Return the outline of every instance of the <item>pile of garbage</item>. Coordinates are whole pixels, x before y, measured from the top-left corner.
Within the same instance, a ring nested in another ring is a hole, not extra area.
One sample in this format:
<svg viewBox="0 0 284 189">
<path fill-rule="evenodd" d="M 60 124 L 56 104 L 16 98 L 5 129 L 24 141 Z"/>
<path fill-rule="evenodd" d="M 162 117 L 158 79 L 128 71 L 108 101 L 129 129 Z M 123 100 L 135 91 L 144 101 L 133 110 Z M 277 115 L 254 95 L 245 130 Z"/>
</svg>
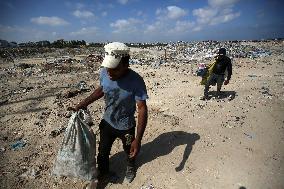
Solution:
<svg viewBox="0 0 284 189">
<path fill-rule="evenodd" d="M 51 53 L 55 50 L 51 48 L 22 48 L 18 47 L 16 48 L 0 48 L 0 58 L 8 62 L 8 61 L 13 62 L 15 58 L 16 59 L 26 58 L 39 57 L 43 56 L 43 54 Z"/>
<path fill-rule="evenodd" d="M 87 56 L 81 63 L 88 63 L 86 64 L 90 63 L 94 63 L 97 62 L 102 63 L 103 59 L 103 56 L 100 54 L 91 54 Z"/>
<path fill-rule="evenodd" d="M 272 53 L 268 50 L 263 49 L 255 46 L 248 43 L 245 43 L 241 41 L 227 41 L 223 42 L 215 41 L 205 41 L 201 42 L 196 42 L 188 43 L 184 42 L 170 43 L 166 48 L 170 57 L 174 57 L 185 58 L 189 60 L 199 60 L 210 59 L 215 56 L 219 48 L 226 48 L 228 56 L 232 57 L 233 58 L 255 58 L 272 55 L 270 54 Z"/>
<path fill-rule="evenodd" d="M 0 59 L 6 62 L 14 62 L 14 60 L 26 58 L 36 58 L 34 57 L 40 58 L 53 57 L 72 56 L 84 54 L 92 54 L 100 52 L 104 51 L 103 50 L 103 49 L 98 47 L 80 48 L 64 48 L 62 49 L 58 48 L 38 47 L 39 48 L 33 47 L 17 47 L 13 48 L 0 48 Z"/>
<path fill-rule="evenodd" d="M 187 42 L 180 41 L 176 42 L 171 42 L 166 45 L 160 46 L 153 46 L 145 47 L 141 50 L 132 52 L 131 57 L 130 64 L 149 65 L 156 68 L 163 64 L 165 65 L 170 64 L 197 64 L 201 62 L 208 61 L 212 60 L 216 55 L 219 48 L 226 48 L 227 52 L 227 56 L 231 58 L 249 58 L 251 59 L 267 57 L 275 53 L 279 54 L 283 54 L 283 52 L 277 52 L 267 47 L 281 44 L 283 41 L 211 41 L 191 42 Z M 263 45 L 267 43 L 267 45 Z"/>
<path fill-rule="evenodd" d="M 263 46 L 264 43 L 270 43 L 271 47 L 273 44 L 282 43 L 282 41 L 212 41 L 187 42 L 180 41 L 176 42 L 171 42 L 166 44 L 143 46 L 138 46 L 139 51 L 131 51 L 131 64 L 141 64 L 152 65 L 154 61 L 156 65 L 162 63 L 160 61 L 176 63 L 190 63 L 193 61 L 199 61 L 210 60 L 215 56 L 218 49 L 222 47 L 226 48 L 228 56 L 232 58 L 260 58 L 269 56 L 272 54 L 272 50 Z M 79 55 L 88 55 L 85 59 L 78 61 L 84 64 L 93 63 L 101 63 L 103 59 L 103 55 L 104 49 L 101 47 L 75 48 L 64 48 L 60 49 L 56 48 L 33 48 L 29 47 L 23 48 L 18 47 L 16 48 L 0 48 L 0 59 L 12 62 L 16 59 L 36 57 L 41 58 L 46 58 L 46 62 L 51 63 L 69 63 L 78 62 L 75 58 L 70 58 Z M 56 57 L 50 61 L 49 57 Z"/>
<path fill-rule="evenodd" d="M 80 62 L 76 59 L 72 58 L 69 56 L 63 56 L 58 58 L 50 57 L 46 58 L 46 63 L 49 64 L 55 64 L 68 63 L 66 64 L 71 63 L 76 63 Z"/>
</svg>

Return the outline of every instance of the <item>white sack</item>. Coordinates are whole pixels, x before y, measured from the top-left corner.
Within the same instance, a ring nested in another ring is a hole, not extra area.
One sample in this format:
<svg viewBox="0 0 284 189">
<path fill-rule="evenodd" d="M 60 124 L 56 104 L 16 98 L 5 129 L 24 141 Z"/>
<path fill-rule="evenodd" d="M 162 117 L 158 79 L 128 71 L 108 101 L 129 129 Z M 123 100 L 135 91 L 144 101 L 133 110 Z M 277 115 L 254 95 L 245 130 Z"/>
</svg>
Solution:
<svg viewBox="0 0 284 189">
<path fill-rule="evenodd" d="M 63 176 L 74 177 L 79 178 L 85 180 L 91 180 L 96 178 L 97 174 L 95 154 L 96 154 L 96 139 L 94 134 L 89 125 L 91 119 L 88 111 L 83 110 L 79 110 L 78 112 L 73 113 L 69 120 L 68 126 L 65 131 L 65 133 L 61 147 L 58 152 L 53 169 L 52 174 L 59 176 Z"/>
</svg>

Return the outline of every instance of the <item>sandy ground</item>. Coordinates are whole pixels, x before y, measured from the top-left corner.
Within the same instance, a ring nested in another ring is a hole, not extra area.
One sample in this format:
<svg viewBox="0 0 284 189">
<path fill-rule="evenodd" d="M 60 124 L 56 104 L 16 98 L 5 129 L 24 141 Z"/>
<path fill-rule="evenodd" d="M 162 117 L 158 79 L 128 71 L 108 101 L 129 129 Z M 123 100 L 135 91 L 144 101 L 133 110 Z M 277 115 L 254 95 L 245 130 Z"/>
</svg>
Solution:
<svg viewBox="0 0 284 189">
<path fill-rule="evenodd" d="M 244 189 L 280 189 L 284 188 L 284 82 L 284 55 L 280 53 L 258 59 L 234 58 L 233 75 L 230 84 L 223 87 L 223 93 L 218 99 L 215 93 L 216 87 L 210 89 L 211 100 L 200 102 L 199 97 L 203 92 L 203 86 L 199 85 L 200 77 L 194 76 L 191 72 L 196 69 L 195 65 L 168 63 L 155 68 L 148 65 L 131 65 L 132 69 L 138 72 L 144 77 L 150 98 L 147 103 L 149 110 L 149 121 L 143 140 L 143 144 L 137 160 L 138 168 L 135 180 L 130 184 L 124 182 L 125 162 L 125 157 L 120 140 L 115 141 L 111 154 L 111 170 L 115 171 L 119 177 L 118 183 L 108 183 L 105 188 L 116 189 L 129 188 L 133 189 L 148 188 L 152 185 L 156 189 L 209 189 L 213 188 Z M 7 189 L 30 188 L 56 188 L 61 189 L 83 188 L 85 183 L 81 180 L 69 178 L 56 178 L 50 175 L 52 166 L 63 137 L 64 132 L 54 137 L 49 137 L 52 131 L 66 126 L 70 115 L 66 109 L 88 96 L 91 92 L 85 92 L 69 98 L 65 96 L 67 92 L 76 90 L 73 86 L 80 81 L 85 81 L 92 90 L 98 85 L 98 64 L 91 70 L 81 65 L 77 64 L 63 68 L 43 68 L 44 59 L 37 59 L 23 59 L 13 63 L 1 63 L 0 145 L 1 149 L 0 158 L 0 188 Z M 93 129 L 96 130 L 105 105 L 102 99 L 89 106 L 95 125 Z M 33 74 L 27 75 L 25 70 L 18 68 L 8 73 L 8 69 L 20 63 L 27 63 L 34 64 Z M 26 142 L 26 146 L 14 151 L 10 145 L 21 139 Z M 280 50 L 284 48 L 284 44 L 272 48 Z"/>
</svg>

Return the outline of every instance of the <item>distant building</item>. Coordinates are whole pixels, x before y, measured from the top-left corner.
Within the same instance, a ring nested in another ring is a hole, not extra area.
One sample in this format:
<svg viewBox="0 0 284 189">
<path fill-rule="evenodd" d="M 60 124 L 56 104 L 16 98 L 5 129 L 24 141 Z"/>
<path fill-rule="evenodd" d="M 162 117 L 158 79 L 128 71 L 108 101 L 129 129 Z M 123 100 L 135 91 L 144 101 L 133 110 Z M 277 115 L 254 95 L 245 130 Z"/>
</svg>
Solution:
<svg viewBox="0 0 284 189">
<path fill-rule="evenodd" d="M 21 47 L 26 47 L 28 45 L 25 43 L 19 43 L 18 46 Z"/>
<path fill-rule="evenodd" d="M 36 45 L 41 47 L 45 47 L 50 46 L 51 43 L 48 41 L 40 41 L 36 42 Z"/>
<path fill-rule="evenodd" d="M 0 47 L 9 47 L 9 42 L 5 40 L 1 40 L 0 38 Z"/>
<path fill-rule="evenodd" d="M 0 38 L 0 47 L 4 48 L 11 47 L 17 47 L 18 46 L 16 42 L 9 42 L 5 40 L 1 40 Z"/>
<path fill-rule="evenodd" d="M 18 47 L 18 44 L 15 42 L 10 42 L 9 45 L 9 47 Z"/>
<path fill-rule="evenodd" d="M 36 43 L 34 42 L 29 42 L 31 41 L 24 43 L 19 43 L 18 46 L 21 47 L 35 47 L 36 45 Z"/>
</svg>

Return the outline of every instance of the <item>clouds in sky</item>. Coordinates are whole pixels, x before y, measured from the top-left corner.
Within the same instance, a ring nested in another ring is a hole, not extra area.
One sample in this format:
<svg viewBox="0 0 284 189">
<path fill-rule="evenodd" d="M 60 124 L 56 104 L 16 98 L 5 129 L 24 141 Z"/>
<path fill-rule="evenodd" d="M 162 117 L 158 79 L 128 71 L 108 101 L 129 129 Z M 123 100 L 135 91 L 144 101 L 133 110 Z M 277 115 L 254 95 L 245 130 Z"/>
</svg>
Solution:
<svg viewBox="0 0 284 189">
<path fill-rule="evenodd" d="M 94 16 L 94 15 L 91 11 L 83 10 L 75 10 L 73 13 L 74 16 L 80 18 L 89 18 Z"/>
<path fill-rule="evenodd" d="M 136 6 L 134 9 L 134 5 L 143 2 L 140 0 L 117 0 L 104 2 L 97 1 L 87 5 L 82 2 L 78 3 L 74 3 L 70 1 L 63 2 L 63 9 L 60 13 L 56 12 L 52 15 L 43 14 L 36 16 L 31 16 L 28 18 L 31 25 L 28 27 L 33 28 L 33 36 L 30 35 L 31 40 L 35 36 L 40 36 L 47 32 L 49 32 L 49 36 L 55 40 L 59 37 L 63 37 L 66 39 L 83 39 L 91 41 L 95 38 L 99 40 L 119 40 L 119 36 L 127 36 L 130 42 L 133 36 L 139 36 L 143 39 L 159 37 L 161 39 L 169 40 L 176 39 L 181 36 L 192 36 L 207 31 L 216 26 L 222 27 L 242 16 L 242 13 L 236 5 L 241 0 L 208 0 L 201 3 L 196 3 L 195 6 L 189 6 L 189 3 L 184 1 L 177 1 L 176 5 L 173 1 L 154 3 L 153 8 Z M 20 26 L 15 25 L 11 26 L 2 24 L 0 28 L 1 32 L 14 31 L 21 33 Z M 9 7 L 15 7 L 11 2 Z M 5 35 L 0 33 L 0 38 Z M 99 36 L 104 36 L 104 38 L 99 38 Z M 46 28 L 50 31 L 44 31 Z M 51 26 L 48 28 L 43 26 Z"/>
<path fill-rule="evenodd" d="M 30 22 L 35 25 L 32 27 L 41 26 L 49 26 L 55 28 L 62 28 L 58 31 L 55 29 L 49 32 L 55 34 L 49 36 L 57 38 L 62 36 L 67 39 L 72 39 L 78 37 L 86 39 L 90 41 L 96 37 L 101 33 L 107 35 L 111 38 L 112 35 L 119 37 L 119 33 L 122 36 L 128 35 L 130 41 L 131 39 L 131 34 L 136 35 L 146 38 L 150 34 L 153 38 L 156 36 L 169 38 L 173 35 L 177 36 L 199 31 L 201 31 L 204 27 L 212 25 L 212 26 L 228 22 L 239 17 L 242 13 L 234 11 L 234 5 L 240 0 L 208 0 L 206 4 L 202 7 L 191 10 L 187 7 L 179 6 L 173 4 L 166 6 L 157 6 L 154 11 L 148 12 L 143 9 L 135 9 L 135 15 L 123 14 L 119 11 L 120 16 L 113 17 L 112 13 L 118 6 L 122 7 L 126 7 L 139 1 L 137 0 L 133 1 L 127 0 L 118 0 L 111 3 L 100 3 L 96 5 L 97 9 L 93 6 L 87 5 L 81 2 L 79 3 L 65 2 L 66 12 L 67 16 L 57 15 L 52 16 L 40 15 L 37 17 L 30 18 Z M 32 36 L 40 36 L 45 32 L 40 32 L 40 28 L 33 30 Z M 101 20 L 106 20 L 100 24 L 96 23 Z M 78 22 L 75 22 L 77 18 Z"/>
<path fill-rule="evenodd" d="M 240 0 L 208 0 L 208 5 L 200 8 L 194 9 L 190 12 L 190 11 L 184 8 L 176 6 L 168 6 L 165 8 L 160 8 L 156 10 L 156 18 L 154 23 L 146 25 L 145 32 L 147 34 L 153 33 L 158 33 L 158 35 L 169 35 L 169 34 L 178 36 L 179 35 L 183 35 L 194 32 L 201 31 L 205 27 L 212 26 L 229 22 L 235 19 L 242 14 L 239 12 L 234 12 L 233 7 Z"/>
<path fill-rule="evenodd" d="M 58 26 L 64 26 L 69 24 L 68 22 L 61 18 L 55 16 L 51 17 L 40 16 L 40 17 L 31 18 L 30 21 L 33 23 L 41 25 Z"/>
<path fill-rule="evenodd" d="M 45 30 L 40 30 L 33 28 L 28 27 L 10 26 L 6 26 L 0 25 L 0 33 L 3 35 L 0 37 L 4 37 L 4 39 L 9 39 L 10 37 L 9 33 L 10 34 L 12 34 L 16 36 L 32 36 L 32 39 L 34 40 L 25 40 L 28 41 L 46 40 L 54 40 L 55 37 L 57 37 L 57 32 L 53 31 L 54 32 L 43 31 Z M 10 39 L 11 41 L 15 41 L 15 39 Z"/>
<path fill-rule="evenodd" d="M 234 4 L 238 2 L 240 0 L 208 0 L 208 6 L 202 8 L 194 9 L 192 13 L 196 18 L 196 30 L 201 30 L 204 26 L 209 25 L 215 25 L 224 23 L 229 22 L 234 19 L 240 16 L 242 14 L 239 12 L 234 12 L 233 8 Z"/>
<path fill-rule="evenodd" d="M 178 32 L 183 32 L 188 29 L 192 27 L 192 22 L 187 20 L 183 20 L 183 19 L 187 14 L 188 16 L 188 11 L 177 6 L 168 6 L 164 8 L 158 8 L 155 13 L 156 17 L 154 23 L 150 24 L 146 24 L 146 26 L 143 32 L 147 35 L 155 33 L 157 35 L 166 35 L 173 34 L 178 35 Z"/>
<path fill-rule="evenodd" d="M 209 3 L 210 7 L 214 7 L 218 8 L 225 7 L 230 7 L 237 3 L 239 0 L 208 0 L 208 5 Z"/>
<path fill-rule="evenodd" d="M 188 21 L 178 21 L 175 23 L 175 27 L 174 28 L 169 30 L 169 33 L 173 33 L 177 34 L 175 33 L 181 34 L 179 33 L 184 33 L 193 29 L 195 24 L 194 22 Z"/>
<path fill-rule="evenodd" d="M 96 36 L 98 33 L 98 28 L 94 26 L 92 27 L 85 27 L 80 29 L 79 31 L 71 32 L 70 35 L 75 37 L 78 36 L 82 37 L 83 36 L 90 36 L 88 37 Z"/>
<path fill-rule="evenodd" d="M 137 31 L 137 29 L 140 23 L 142 23 L 142 21 L 138 19 L 130 18 L 128 19 L 121 19 L 117 20 L 113 23 L 110 23 L 110 27 L 114 29 L 113 32 L 114 33 L 126 33 L 124 32 L 132 33 L 136 31 Z"/>
<path fill-rule="evenodd" d="M 186 14 L 187 16 L 187 11 L 179 7 L 175 6 L 169 6 L 164 9 L 160 8 L 156 10 L 156 15 L 157 15 L 159 19 L 178 19 L 185 16 Z"/>
</svg>

